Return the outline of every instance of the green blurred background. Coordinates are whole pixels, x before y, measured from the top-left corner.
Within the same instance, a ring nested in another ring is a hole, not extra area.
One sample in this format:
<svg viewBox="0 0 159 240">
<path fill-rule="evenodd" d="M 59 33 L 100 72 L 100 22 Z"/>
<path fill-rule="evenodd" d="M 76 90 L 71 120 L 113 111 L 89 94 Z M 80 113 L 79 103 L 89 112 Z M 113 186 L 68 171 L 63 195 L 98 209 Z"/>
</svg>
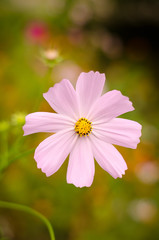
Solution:
<svg viewBox="0 0 159 240">
<path fill-rule="evenodd" d="M 128 240 L 155 240 L 159 239 L 159 142 L 159 114 L 158 107 L 159 103 L 158 90 L 159 82 L 158 78 L 159 72 L 159 0 L 150 0 L 78 0 L 0 0 L 0 200 L 8 201 L 26 205 L 40 212 L 49 219 L 54 229 L 57 240 Z M 106 73 L 107 79 L 105 90 L 117 89 L 130 98 L 136 110 L 123 116 L 139 122 L 143 125 L 141 142 L 136 150 L 126 149 L 121 147 L 117 147 L 122 154 L 128 165 L 128 169 L 122 179 L 115 180 L 96 164 L 96 172 L 93 184 L 90 188 L 77 188 L 66 183 L 67 160 L 58 172 L 48 178 L 37 168 L 33 156 L 33 149 L 48 135 L 41 133 L 23 137 L 22 125 L 26 114 L 37 111 L 51 111 L 50 107 L 42 97 L 42 93 L 47 91 L 49 87 L 64 78 L 68 78 L 74 85 L 80 72 L 94 70 Z M 0 239 L 11 240 L 45 240 L 50 239 L 47 229 L 40 220 L 22 212 L 0 208 Z M 52 68 L 47 53 L 52 49 L 56 49 L 61 56 L 51 62 Z"/>
</svg>

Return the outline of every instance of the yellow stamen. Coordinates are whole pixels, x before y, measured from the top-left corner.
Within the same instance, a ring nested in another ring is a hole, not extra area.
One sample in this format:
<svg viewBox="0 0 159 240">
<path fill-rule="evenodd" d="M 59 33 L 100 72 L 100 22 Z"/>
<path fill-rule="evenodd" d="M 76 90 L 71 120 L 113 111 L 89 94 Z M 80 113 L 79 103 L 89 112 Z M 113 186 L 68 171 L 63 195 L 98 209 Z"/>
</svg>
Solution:
<svg viewBox="0 0 159 240">
<path fill-rule="evenodd" d="M 84 136 L 88 136 L 89 134 L 90 132 L 91 134 L 92 129 L 91 122 L 85 118 L 81 118 L 76 122 L 75 127 L 75 131 L 80 137 Z"/>
</svg>

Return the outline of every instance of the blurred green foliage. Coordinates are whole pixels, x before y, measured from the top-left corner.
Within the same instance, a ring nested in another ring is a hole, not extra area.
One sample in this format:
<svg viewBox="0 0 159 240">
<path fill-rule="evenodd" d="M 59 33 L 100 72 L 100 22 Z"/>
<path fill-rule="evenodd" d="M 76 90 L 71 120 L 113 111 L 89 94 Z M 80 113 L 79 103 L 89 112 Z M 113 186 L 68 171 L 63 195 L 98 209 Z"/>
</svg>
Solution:
<svg viewBox="0 0 159 240">
<path fill-rule="evenodd" d="M 90 0 L 75 1 L 71 0 L 38 0 L 34 1 L 14 0 L 0 0 L 0 9 L 0 113 L 0 200 L 15 202 L 29 206 L 43 214 L 50 220 L 54 228 L 56 239 L 81 240 L 120 240 L 140 240 L 159 239 L 159 230 L 158 226 L 159 216 L 159 141 L 158 80 L 159 70 L 158 66 L 159 54 L 158 38 L 157 33 L 159 29 L 159 5 L 157 0 L 148 1 Z M 115 180 L 96 165 L 96 172 L 93 185 L 89 188 L 78 189 L 66 183 L 67 160 L 57 173 L 48 178 L 37 168 L 33 156 L 34 149 L 48 134 L 39 134 L 23 137 L 22 125 L 26 114 L 36 111 L 53 111 L 42 97 L 42 93 L 48 90 L 50 86 L 64 78 L 70 79 L 74 86 L 80 71 L 96 70 L 106 73 L 107 79 L 105 90 L 118 89 L 125 95 L 129 96 L 135 107 L 135 111 L 124 115 L 125 117 L 140 122 L 143 126 L 141 142 L 136 150 L 118 148 L 128 164 L 128 169 L 124 178 Z M 50 239 L 47 230 L 40 221 L 23 213 L 12 210 L 0 209 L 0 240 Z M 53 49 L 59 51 L 59 56 L 52 62 L 41 53 Z"/>
</svg>

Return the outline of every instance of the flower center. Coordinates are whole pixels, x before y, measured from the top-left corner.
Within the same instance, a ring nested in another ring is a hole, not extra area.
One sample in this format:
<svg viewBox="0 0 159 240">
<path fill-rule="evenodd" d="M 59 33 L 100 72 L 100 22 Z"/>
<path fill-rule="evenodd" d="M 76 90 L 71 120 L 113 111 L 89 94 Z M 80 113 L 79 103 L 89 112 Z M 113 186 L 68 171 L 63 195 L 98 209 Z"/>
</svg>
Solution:
<svg viewBox="0 0 159 240">
<path fill-rule="evenodd" d="M 90 132 L 91 134 L 92 129 L 91 122 L 85 118 L 81 118 L 76 122 L 75 127 L 75 131 L 80 137 L 84 136 L 88 136 L 89 134 Z"/>
</svg>

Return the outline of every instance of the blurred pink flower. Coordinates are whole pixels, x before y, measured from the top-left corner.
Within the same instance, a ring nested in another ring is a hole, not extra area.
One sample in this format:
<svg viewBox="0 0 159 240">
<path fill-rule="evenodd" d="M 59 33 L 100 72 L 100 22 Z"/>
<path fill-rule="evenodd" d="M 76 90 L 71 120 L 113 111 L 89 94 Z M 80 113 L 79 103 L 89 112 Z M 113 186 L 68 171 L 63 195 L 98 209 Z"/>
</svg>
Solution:
<svg viewBox="0 0 159 240">
<path fill-rule="evenodd" d="M 23 128 L 25 135 L 40 132 L 48 132 L 55 133 L 40 143 L 36 149 L 34 157 L 37 163 L 37 167 L 42 169 L 46 176 L 50 176 L 59 169 L 67 157 L 70 153 L 67 175 L 67 182 L 72 183 L 78 187 L 91 186 L 94 176 L 95 171 L 94 158 L 102 168 L 115 178 L 119 177 L 121 178 L 127 168 L 125 161 L 121 155 L 112 144 L 118 145 L 130 148 L 136 148 L 141 134 L 141 125 L 137 122 L 116 117 L 127 112 L 134 110 L 133 106 L 128 97 L 123 96 L 120 91 L 114 90 L 108 92 L 101 96 L 105 81 L 105 75 L 98 72 L 91 71 L 88 73 L 81 73 L 77 81 L 76 88 L 76 92 L 68 79 L 65 79 L 51 87 L 48 92 L 43 95 L 50 105 L 57 113 L 38 112 L 29 114 L 26 118 L 26 122 Z"/>
<path fill-rule="evenodd" d="M 41 43 L 45 41 L 48 37 L 48 29 L 46 25 L 42 22 L 33 22 L 29 23 L 26 29 L 26 36 L 29 41 L 33 43 Z"/>
</svg>

